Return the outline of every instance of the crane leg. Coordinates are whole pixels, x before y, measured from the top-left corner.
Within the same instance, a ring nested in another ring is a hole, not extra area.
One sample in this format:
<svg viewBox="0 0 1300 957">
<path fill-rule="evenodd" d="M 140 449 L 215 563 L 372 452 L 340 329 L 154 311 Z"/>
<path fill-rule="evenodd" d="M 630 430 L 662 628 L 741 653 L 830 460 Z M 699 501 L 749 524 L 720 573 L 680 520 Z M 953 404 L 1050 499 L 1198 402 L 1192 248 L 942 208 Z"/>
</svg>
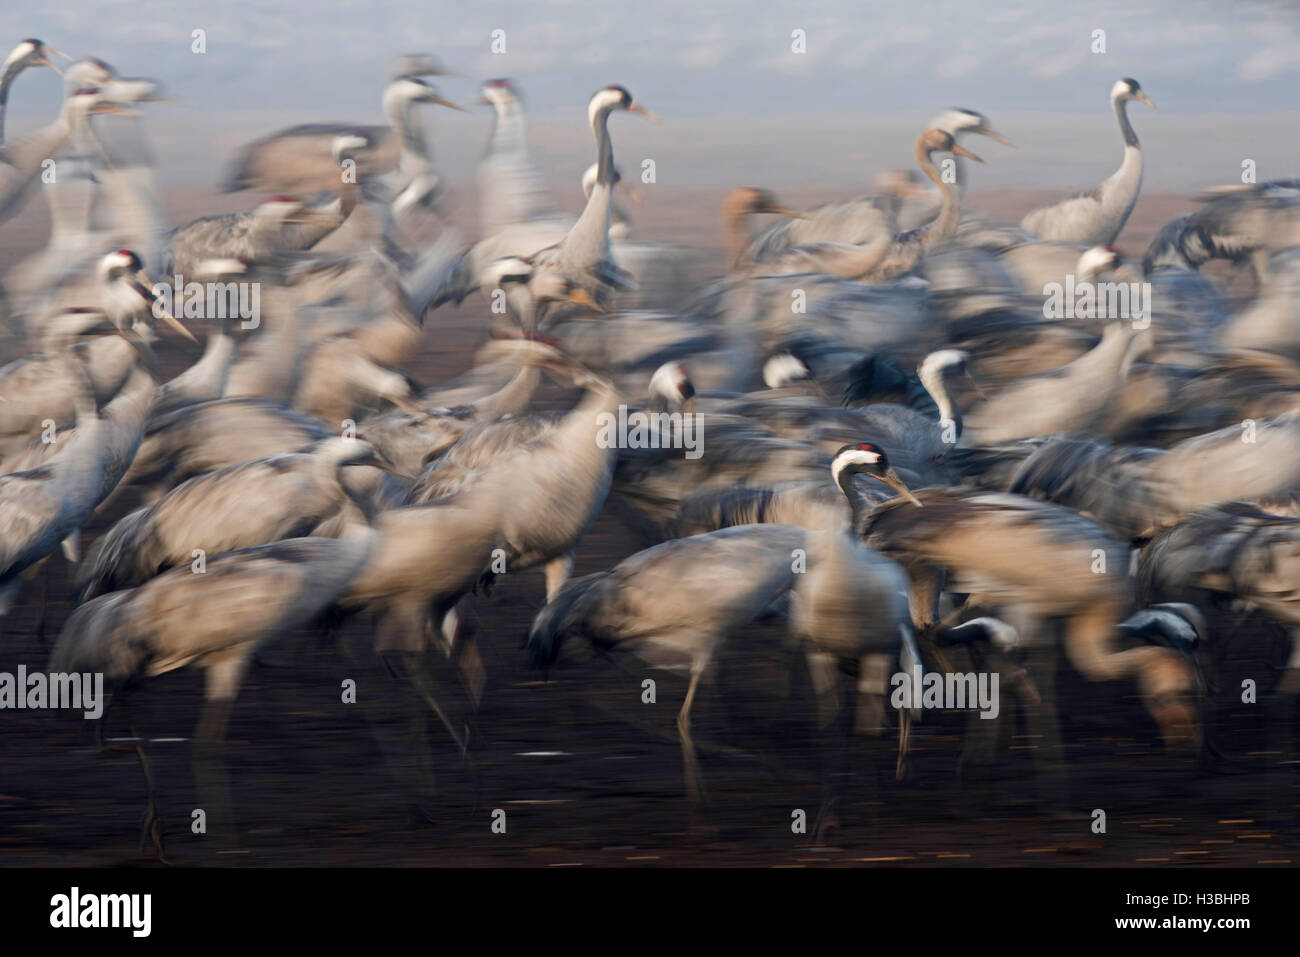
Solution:
<svg viewBox="0 0 1300 957">
<path fill-rule="evenodd" d="M 396 742 L 385 727 L 390 715 L 388 703 L 377 694 L 358 695 L 363 715 L 369 724 L 391 773 L 405 797 L 409 817 L 416 823 L 433 823 L 437 791 L 427 729 L 428 712 L 406 675 L 408 669 L 402 655 L 384 655 L 380 658 L 396 683 L 396 694 L 400 703 L 400 719 L 405 728 Z"/>
<path fill-rule="evenodd" d="M 1001 717 L 995 720 L 983 720 L 978 713 L 971 713 L 966 721 L 958 767 L 959 793 L 956 798 L 957 806 L 955 810 L 960 817 L 981 818 L 987 810 L 990 797 L 992 772 L 999 746 Z"/>
<path fill-rule="evenodd" d="M 238 846 L 232 812 L 228 773 L 225 765 L 224 738 L 233 701 L 227 698 L 208 699 L 204 706 L 195 733 L 192 760 L 196 794 L 206 816 L 208 832 L 216 837 L 218 845 Z"/>
<path fill-rule="evenodd" d="M 129 703 L 123 700 L 122 707 L 125 714 L 129 734 L 134 740 L 135 749 L 145 783 L 147 802 L 142 822 L 139 846 L 140 853 L 144 855 L 147 842 L 152 842 L 156 855 L 161 862 L 167 863 L 163 838 L 162 821 L 157 808 L 150 765 L 143 747 L 143 742 L 134 727 Z"/>
<path fill-rule="evenodd" d="M 428 655 L 427 629 L 430 625 L 426 608 L 420 605 L 402 604 L 391 607 L 385 611 L 377 627 L 376 643 L 391 674 L 403 674 L 417 695 L 440 720 L 464 756 L 467 750 L 467 735 L 463 729 L 457 729 L 436 699 L 436 687 Z"/>
<path fill-rule="evenodd" d="M 838 697 L 837 727 L 832 730 L 832 741 L 826 752 L 821 803 L 814 832 L 815 838 L 820 844 L 827 837 L 830 831 L 840 826 L 839 811 L 843 790 L 849 774 L 848 758 L 856 722 L 857 703 L 856 682 L 856 662 L 841 661 L 837 662 L 835 674 Z"/>
<path fill-rule="evenodd" d="M 700 678 L 708 661 L 703 661 L 693 664 L 689 684 L 685 700 L 677 718 L 677 726 L 682 748 L 686 789 L 689 799 L 695 805 L 699 805 L 708 799 L 704 791 L 696 753 L 691 734 L 691 722 L 690 713 Z"/>
<path fill-rule="evenodd" d="M 998 652 L 991 652 L 987 659 L 972 648 L 969 652 L 974 670 L 1001 674 L 1004 688 L 998 718 L 987 719 L 972 710 L 965 724 L 958 766 L 959 789 L 954 810 L 959 817 L 983 818 L 993 795 L 992 787 L 993 773 L 999 756 L 1008 748 L 1010 731 L 1015 725 L 1015 703 L 1040 703 L 1036 690 L 1023 671 L 1020 662 Z"/>
<path fill-rule="evenodd" d="M 895 776 L 898 781 L 906 780 L 910 772 L 910 737 L 912 721 L 912 709 L 904 708 L 898 709 L 899 725 L 899 742 Z"/>
<path fill-rule="evenodd" d="M 434 695 L 437 689 L 430 665 L 427 659 L 427 652 L 415 657 L 409 669 L 409 676 L 418 696 L 439 719 L 459 749 L 463 758 L 467 757 L 468 749 L 468 728 L 457 729 Z"/>
<path fill-rule="evenodd" d="M 1040 703 L 1026 707 L 1026 718 L 1029 732 L 1038 736 L 1034 756 L 1039 801 L 1050 813 L 1062 813 L 1067 805 L 1067 790 L 1056 691 L 1056 650 L 1055 641 L 1030 645 L 1029 656 L 1040 694 Z M 1039 621 L 1037 628 L 1053 627 L 1053 623 Z"/>
<path fill-rule="evenodd" d="M 192 761 L 197 796 L 206 814 L 209 832 L 217 836 L 217 843 L 237 848 L 239 843 L 233 816 L 228 774 L 225 762 L 225 736 L 235 697 L 252 649 L 247 654 L 210 664 L 206 674 L 205 703 L 196 728 Z"/>
<path fill-rule="evenodd" d="M 45 636 L 45 630 L 48 614 L 49 576 L 52 573 L 47 562 L 38 575 L 39 582 L 38 586 L 40 595 L 38 615 L 34 628 L 34 635 L 43 647 L 46 643 Z"/>
<path fill-rule="evenodd" d="M 141 741 L 132 727 L 130 733 L 135 739 L 135 749 L 146 785 L 147 803 L 142 822 L 139 848 L 141 853 L 145 852 L 146 843 L 151 841 L 158 859 L 164 863 L 168 863 L 165 851 L 161 818 L 157 810 L 150 766 Z"/>
<path fill-rule="evenodd" d="M 1167 648 L 1143 646 L 1117 652 L 1114 641 L 1115 625 L 1119 618 L 1113 608 L 1104 604 L 1099 604 L 1073 616 L 1066 624 L 1064 648 L 1072 664 L 1087 678 L 1094 681 L 1111 681 L 1130 676 L 1136 677 L 1146 707 L 1158 724 L 1167 748 L 1186 750 L 1199 746 L 1199 731 L 1192 702 L 1197 686 L 1196 673 L 1181 654 Z"/>
<path fill-rule="evenodd" d="M 1300 676 L 1297 672 L 1289 670 L 1283 673 L 1282 681 L 1270 697 L 1265 723 L 1267 750 L 1277 754 L 1276 760 L 1270 760 L 1265 773 L 1266 815 L 1282 829 L 1292 829 L 1300 825 L 1300 816 L 1297 811 L 1297 776 L 1292 752 L 1296 742 L 1294 729 L 1297 707 L 1295 683 Z M 1291 840 L 1297 840 L 1293 833 Z"/>
</svg>

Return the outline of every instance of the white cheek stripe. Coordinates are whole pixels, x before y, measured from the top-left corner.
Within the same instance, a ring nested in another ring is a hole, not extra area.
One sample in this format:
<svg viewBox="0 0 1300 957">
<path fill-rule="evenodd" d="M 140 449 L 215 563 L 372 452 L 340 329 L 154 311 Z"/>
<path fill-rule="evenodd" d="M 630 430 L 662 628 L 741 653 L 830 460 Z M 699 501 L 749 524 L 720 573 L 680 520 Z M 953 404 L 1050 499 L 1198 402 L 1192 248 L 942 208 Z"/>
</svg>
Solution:
<svg viewBox="0 0 1300 957">
<path fill-rule="evenodd" d="M 832 465 L 832 476 L 835 483 L 839 484 L 840 473 L 850 464 L 877 464 L 880 460 L 880 454 L 858 449 L 847 450 L 836 457 Z"/>
</svg>

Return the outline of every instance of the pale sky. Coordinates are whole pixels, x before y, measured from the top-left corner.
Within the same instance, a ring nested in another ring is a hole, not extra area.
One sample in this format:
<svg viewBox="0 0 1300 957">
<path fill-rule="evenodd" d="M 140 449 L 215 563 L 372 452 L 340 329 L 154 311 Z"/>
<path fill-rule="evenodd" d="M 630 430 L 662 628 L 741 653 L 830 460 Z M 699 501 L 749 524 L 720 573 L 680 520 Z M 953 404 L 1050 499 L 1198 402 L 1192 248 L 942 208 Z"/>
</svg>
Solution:
<svg viewBox="0 0 1300 957">
<path fill-rule="evenodd" d="M 1020 148 L 970 141 L 989 163 L 972 174 L 971 187 L 1094 185 L 1118 164 L 1121 146 L 1106 98 L 1115 79 L 1134 75 L 1161 109 L 1132 104 L 1129 111 L 1148 154 L 1147 190 L 1186 190 L 1237 178 L 1243 158 L 1257 160 L 1260 179 L 1297 175 L 1300 140 L 1300 9 L 1292 2 L 989 0 L 831 0 L 660 0 L 616 3 L 581 0 L 451 3 L 444 0 L 204 0 L 8 0 L 0 10 L 0 46 L 34 35 L 75 56 L 97 55 L 125 74 L 156 77 L 184 103 L 147 106 L 150 129 L 167 182 L 210 185 L 238 143 L 285 125 L 312 120 L 381 122 L 378 99 L 389 58 L 399 52 L 430 51 L 463 76 L 434 80 L 448 98 L 468 104 L 485 77 L 512 76 L 526 93 L 538 162 L 555 175 L 573 176 L 593 158 L 584 118 L 585 99 L 598 87 L 617 81 L 665 118 L 662 128 L 621 116 L 612 125 L 616 155 L 625 170 L 654 157 L 662 184 L 692 186 L 869 183 L 873 169 L 909 162 L 910 143 L 931 115 L 954 104 L 982 111 Z M 470 179 L 490 124 L 483 107 L 465 115 L 430 109 L 432 140 L 448 180 Z M 10 136 L 38 126 L 56 111 L 62 85 L 49 70 L 25 72 L 10 94 Z M 193 30 L 206 30 L 207 53 L 191 52 Z M 506 53 L 491 53 L 493 30 L 505 30 Z M 791 52 L 794 30 L 805 31 L 807 53 Z M 1095 30 L 1105 30 L 1106 53 L 1092 53 Z"/>
</svg>

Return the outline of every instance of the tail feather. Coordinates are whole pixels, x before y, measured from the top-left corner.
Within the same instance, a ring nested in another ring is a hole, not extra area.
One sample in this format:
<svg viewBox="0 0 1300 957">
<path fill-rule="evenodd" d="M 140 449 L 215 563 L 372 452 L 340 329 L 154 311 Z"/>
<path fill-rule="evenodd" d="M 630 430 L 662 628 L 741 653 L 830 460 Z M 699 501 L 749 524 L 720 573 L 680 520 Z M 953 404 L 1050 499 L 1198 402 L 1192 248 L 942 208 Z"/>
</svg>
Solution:
<svg viewBox="0 0 1300 957">
<path fill-rule="evenodd" d="M 569 580 L 539 613 L 531 626 L 527 642 L 533 666 L 540 669 L 548 666 L 555 661 L 565 640 L 575 634 L 581 632 L 583 621 L 581 602 L 593 585 L 606 577 L 608 573 L 603 572 Z"/>
<path fill-rule="evenodd" d="M 678 518 L 677 533 L 679 537 L 712 531 L 732 526 L 769 522 L 768 512 L 776 493 L 770 488 L 746 486 L 729 486 L 708 489 L 691 496 L 683 502 Z"/>
<path fill-rule="evenodd" d="M 80 587 L 79 602 L 85 602 L 97 596 L 140 584 L 150 576 L 148 571 L 141 568 L 142 556 L 140 546 L 141 535 L 152 513 L 152 507 L 145 505 L 123 517 L 96 542 L 91 553 L 87 557 L 78 580 Z"/>
</svg>

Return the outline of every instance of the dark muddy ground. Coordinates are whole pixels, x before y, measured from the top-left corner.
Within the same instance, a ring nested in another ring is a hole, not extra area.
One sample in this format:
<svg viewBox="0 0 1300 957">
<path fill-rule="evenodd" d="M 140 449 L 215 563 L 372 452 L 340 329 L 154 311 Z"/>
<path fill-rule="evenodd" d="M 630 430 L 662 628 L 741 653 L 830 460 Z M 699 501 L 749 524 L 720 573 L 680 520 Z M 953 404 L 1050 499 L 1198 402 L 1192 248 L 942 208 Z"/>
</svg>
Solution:
<svg viewBox="0 0 1300 957">
<path fill-rule="evenodd" d="M 1295 775 L 1260 773 L 1255 764 L 1280 760 L 1263 731 L 1262 706 L 1237 705 L 1220 715 L 1219 746 L 1245 763 L 1232 774 L 1199 771 L 1193 758 L 1167 756 L 1131 685 L 1087 685 L 1061 665 L 1060 704 L 1070 779 L 1069 804 L 1048 815 L 1034 804 L 1034 737 L 1009 713 L 1007 746 L 995 771 L 992 803 L 979 815 L 958 807 L 957 766 L 964 715 L 928 713 L 914 735 L 914 778 L 901 784 L 893 780 L 894 736 L 856 738 L 854 787 L 846 794 L 841 827 L 827 848 L 791 831 L 792 811 L 817 812 L 818 734 L 807 695 L 791 694 L 790 670 L 774 651 L 774 634 L 739 635 L 714 684 L 704 687 L 693 717 L 711 802 L 691 822 L 682 793 L 681 760 L 673 723 L 686 686 L 682 679 L 597 660 L 562 663 L 545 676 L 529 671 L 520 646 L 543 592 L 541 572 L 504 576 L 491 596 L 476 599 L 480 646 L 489 668 L 486 694 L 476 714 L 451 675 L 445 700 L 457 723 L 471 722 L 468 762 L 435 721 L 428 728 L 439 790 L 435 824 L 414 824 L 361 706 L 341 703 L 341 683 L 354 678 L 361 696 L 396 715 L 406 689 L 366 654 L 368 623 L 352 622 L 343 635 L 352 655 L 306 634 L 285 641 L 251 669 L 231 720 L 226 754 L 238 828 L 238 849 L 189 833 L 190 811 L 197 806 L 190 766 L 190 741 L 202 699 L 200 675 L 176 672 L 149 682 L 135 700 L 133 723 L 150 757 L 171 861 L 179 865 L 429 866 L 434 865 L 591 866 L 721 865 L 804 866 L 847 864 L 1068 866 L 1160 864 L 1176 866 L 1277 865 L 1300 861 L 1296 830 L 1285 823 L 1296 807 Z M 81 715 L 43 711 L 0 712 L 0 865 L 108 866 L 149 862 L 136 850 L 145 791 L 137 759 L 128 745 L 100 753 Z M 50 607 L 44 643 L 34 635 L 41 586 L 28 585 L 0 640 L 0 671 L 43 668 L 54 636 L 70 611 L 67 564 L 57 556 L 48 567 Z M 463 371 L 483 333 L 482 316 L 470 309 L 438 314 L 412 374 L 431 383 Z M 608 509 L 580 549 L 576 575 L 605 568 L 643 545 Z M 1225 670 L 1220 698 L 1233 702 L 1242 675 L 1268 675 L 1266 651 L 1255 649 Z M 123 713 L 109 708 L 107 738 L 129 736 Z M 643 678 L 658 681 L 658 704 L 641 704 Z M 1106 834 L 1090 830 L 1093 809 L 1106 811 Z M 490 829 L 495 809 L 506 811 L 506 834 Z M 685 240 L 707 246 L 713 234 L 701 226 Z M 399 732 L 395 716 L 379 733 L 389 743 Z M 198 353 L 172 353 L 175 369 Z"/>
</svg>

